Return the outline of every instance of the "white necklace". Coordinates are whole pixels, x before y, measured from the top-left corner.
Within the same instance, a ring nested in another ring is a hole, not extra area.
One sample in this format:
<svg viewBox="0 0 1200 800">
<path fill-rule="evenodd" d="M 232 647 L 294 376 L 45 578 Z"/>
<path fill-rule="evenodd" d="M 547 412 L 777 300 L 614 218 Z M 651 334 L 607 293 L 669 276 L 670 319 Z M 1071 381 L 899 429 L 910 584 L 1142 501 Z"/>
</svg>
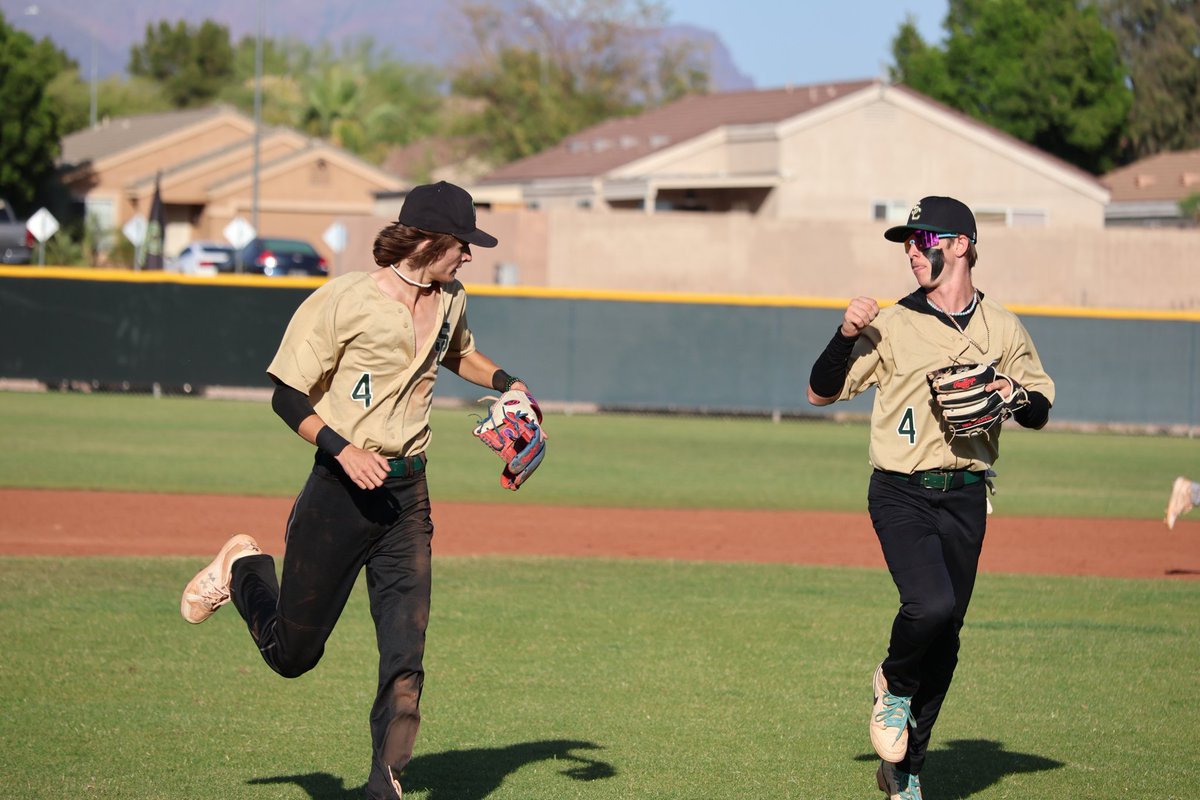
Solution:
<svg viewBox="0 0 1200 800">
<path fill-rule="evenodd" d="M 423 289 L 431 288 L 433 284 L 432 282 L 426 283 L 421 283 L 413 280 L 404 275 L 398 270 L 394 264 L 389 265 L 393 272 L 403 281 L 415 287 Z"/>
<path fill-rule="evenodd" d="M 927 294 L 926 298 L 927 304 L 936 311 L 951 317 L 960 317 L 969 315 L 973 311 L 976 306 L 978 297 L 978 293 L 973 291 L 971 301 L 967 307 L 961 311 L 955 312 L 949 312 L 937 306 Z"/>
<path fill-rule="evenodd" d="M 977 303 L 978 293 L 974 292 L 971 304 L 961 312 L 945 312 L 927 298 L 928 304 L 937 311 L 943 313 L 964 338 L 982 354 L 986 356 L 990 343 L 990 330 L 984 313 L 981 308 L 980 316 L 985 332 L 985 341 L 982 347 L 968 335 L 963 327 L 955 317 L 964 316 L 974 309 Z"/>
</svg>

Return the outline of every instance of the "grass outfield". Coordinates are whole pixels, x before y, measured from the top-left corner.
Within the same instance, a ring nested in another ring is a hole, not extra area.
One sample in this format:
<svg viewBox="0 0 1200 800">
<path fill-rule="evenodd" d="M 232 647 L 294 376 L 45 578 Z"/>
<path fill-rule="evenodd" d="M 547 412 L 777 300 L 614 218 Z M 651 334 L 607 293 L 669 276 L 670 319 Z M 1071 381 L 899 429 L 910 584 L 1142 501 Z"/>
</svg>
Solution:
<svg viewBox="0 0 1200 800">
<path fill-rule="evenodd" d="M 470 436 L 475 420 L 467 410 L 435 410 L 429 483 L 435 500 L 640 507 L 864 510 L 868 474 L 866 425 L 809 421 L 625 415 L 549 415 L 545 425 L 550 437 L 547 459 L 537 474 L 519 493 L 504 492 L 496 486 L 500 463 Z M 310 466 L 311 448 L 285 428 L 266 403 L 112 395 L 0 393 L 0 486 L 293 496 Z M 1200 472 L 1197 442 L 1181 438 L 1023 430 L 1014 425 L 1004 434 L 996 509 L 1006 514 L 1160 518 L 1173 477 Z"/>
<path fill-rule="evenodd" d="M 895 593 L 884 571 L 791 566 L 520 558 L 440 558 L 436 563 L 434 614 L 429 633 L 423 727 L 404 796 L 428 800 L 657 798 L 875 798 L 874 761 L 865 732 L 871 668 L 881 658 Z M 0 558 L 0 703 L 1 797 L 178 798 L 351 800 L 358 797 L 369 757 L 367 722 L 377 658 L 361 583 L 317 670 L 290 682 L 276 676 L 262 663 L 232 606 L 199 627 L 178 617 L 178 592 L 197 566 L 189 559 L 62 559 Z M 929 798 L 1189 799 L 1200 795 L 1200 766 L 1195 753 L 1196 666 L 1200 661 L 1200 583 L 1018 576 L 982 575 L 964 635 L 963 659 L 922 778 Z"/>
</svg>

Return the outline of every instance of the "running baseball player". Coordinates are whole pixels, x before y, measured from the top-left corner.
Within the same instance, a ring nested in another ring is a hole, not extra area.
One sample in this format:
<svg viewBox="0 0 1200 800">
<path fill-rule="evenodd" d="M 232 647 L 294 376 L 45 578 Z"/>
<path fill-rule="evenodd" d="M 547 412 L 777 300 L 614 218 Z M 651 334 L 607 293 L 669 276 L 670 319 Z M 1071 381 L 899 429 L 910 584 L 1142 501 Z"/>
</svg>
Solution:
<svg viewBox="0 0 1200 800">
<path fill-rule="evenodd" d="M 899 594 L 900 608 L 894 619 L 886 657 L 873 673 L 869 737 L 881 760 L 875 778 L 889 800 L 922 800 L 920 777 L 933 727 L 954 674 L 959 648 L 959 636 L 975 580 L 988 515 L 987 477 L 998 456 L 1001 424 L 1010 417 L 1029 429 L 1044 427 L 1054 398 L 1054 385 L 1044 369 L 1029 335 L 1016 316 L 975 288 L 972 277 L 977 258 L 975 218 L 967 206 L 950 197 L 925 197 L 912 208 L 906 224 L 886 230 L 885 239 L 900 243 L 919 288 L 882 311 L 875 299 L 860 296 L 849 303 L 840 326 L 812 368 L 807 399 L 818 407 L 854 397 L 872 386 L 876 389 L 871 419 L 868 509 L 884 557 Z"/>
<path fill-rule="evenodd" d="M 184 589 L 180 610 L 187 621 L 198 624 L 232 599 L 268 666 L 284 677 L 297 677 L 315 666 L 364 566 L 379 652 L 378 684 L 370 719 L 373 756 L 366 788 L 368 798 L 401 798 L 400 774 L 411 758 L 420 720 L 425 634 L 430 609 L 432 521 L 425 473 L 433 386 L 442 366 L 473 383 L 507 393 L 529 388 L 478 351 L 466 317 L 466 294 L 455 276 L 471 259 L 471 246 L 494 247 L 498 240 L 478 228 L 472 198 L 462 188 L 443 182 L 415 187 L 408 193 L 397 221 L 379 232 L 372 251 L 378 270 L 345 274 L 322 285 L 299 306 L 267 371 L 276 386 L 272 404 L 276 413 L 305 440 L 316 446 L 315 464 L 288 517 L 282 583 L 276 581 L 275 563 L 249 535 L 234 535 Z M 527 473 L 510 477 L 519 485 Z"/>
</svg>

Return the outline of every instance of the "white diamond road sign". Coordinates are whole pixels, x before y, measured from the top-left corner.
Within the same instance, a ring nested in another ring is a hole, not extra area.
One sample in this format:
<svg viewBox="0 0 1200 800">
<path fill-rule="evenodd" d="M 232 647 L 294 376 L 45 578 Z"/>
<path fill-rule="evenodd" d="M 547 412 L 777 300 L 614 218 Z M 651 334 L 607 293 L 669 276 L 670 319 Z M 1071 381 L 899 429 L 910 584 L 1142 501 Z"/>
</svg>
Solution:
<svg viewBox="0 0 1200 800">
<path fill-rule="evenodd" d="M 133 217 L 123 226 L 122 231 L 126 238 L 138 248 L 143 244 L 147 232 L 148 224 L 147 220 L 143 215 L 138 215 Z"/>
<path fill-rule="evenodd" d="M 344 251 L 347 241 L 347 231 L 345 225 L 340 222 L 334 222 L 325 231 L 322 237 L 323 241 L 327 244 L 334 253 L 340 253 Z"/>
<path fill-rule="evenodd" d="M 30 217 L 25 226 L 38 242 L 44 242 L 53 236 L 59 229 L 59 224 L 56 219 L 46 208 L 42 207 Z"/>
<path fill-rule="evenodd" d="M 239 216 L 234 218 L 222 231 L 224 236 L 234 247 L 239 249 L 244 247 L 254 239 L 257 233 L 253 225 L 243 218 Z"/>
</svg>

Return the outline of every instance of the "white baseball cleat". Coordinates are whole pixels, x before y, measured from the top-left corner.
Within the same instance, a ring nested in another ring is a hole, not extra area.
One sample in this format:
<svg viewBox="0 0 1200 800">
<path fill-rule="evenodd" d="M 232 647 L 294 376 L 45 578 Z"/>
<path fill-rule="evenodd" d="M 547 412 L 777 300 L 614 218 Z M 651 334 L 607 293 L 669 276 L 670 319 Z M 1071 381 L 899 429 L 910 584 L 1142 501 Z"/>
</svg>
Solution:
<svg viewBox="0 0 1200 800">
<path fill-rule="evenodd" d="M 231 568 L 234 561 L 244 556 L 261 554 L 262 550 L 253 538 L 244 534 L 238 534 L 229 539 L 221 548 L 214 560 L 197 573 L 185 587 L 181 601 L 181 613 L 185 620 L 194 624 L 202 623 L 230 599 Z"/>
<path fill-rule="evenodd" d="M 1174 481 L 1165 514 L 1165 519 L 1168 529 L 1172 530 L 1177 518 L 1193 508 L 1192 495 L 1192 482 L 1184 477 L 1178 477 Z"/>
</svg>

